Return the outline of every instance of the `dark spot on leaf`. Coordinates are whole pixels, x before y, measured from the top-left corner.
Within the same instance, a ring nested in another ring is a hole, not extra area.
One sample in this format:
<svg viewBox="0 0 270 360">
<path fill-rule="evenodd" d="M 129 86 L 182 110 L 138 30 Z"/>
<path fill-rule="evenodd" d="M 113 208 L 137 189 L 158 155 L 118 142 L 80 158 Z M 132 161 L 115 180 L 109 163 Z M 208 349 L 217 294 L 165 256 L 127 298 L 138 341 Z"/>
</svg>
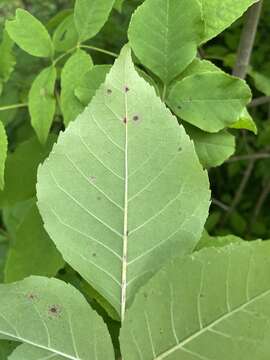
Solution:
<svg viewBox="0 0 270 360">
<path fill-rule="evenodd" d="M 108 88 L 107 91 L 107 93 L 108 95 L 112 94 L 112 90 Z"/>
<path fill-rule="evenodd" d="M 129 234 L 129 230 L 127 230 L 126 233 L 127 237 Z"/>
<path fill-rule="evenodd" d="M 127 122 L 127 117 L 124 117 L 123 119 L 123 123 L 126 124 Z"/>
<path fill-rule="evenodd" d="M 126 87 L 124 89 L 126 93 L 130 90 L 128 86 L 124 86 Z"/>
<path fill-rule="evenodd" d="M 200 293 L 200 298 L 203 298 L 204 296 L 204 294 Z"/>
<path fill-rule="evenodd" d="M 92 256 L 95 257 L 96 257 L 96 253 L 93 253 Z"/>
<path fill-rule="evenodd" d="M 98 195 L 97 200 L 101 200 L 101 197 L 99 196 Z"/>
<path fill-rule="evenodd" d="M 147 299 L 148 295 L 147 293 L 143 293 L 144 298 Z"/>
<path fill-rule="evenodd" d="M 139 116 L 138 115 L 134 115 L 133 117 L 133 121 L 135 121 L 135 122 L 139 120 Z"/>
<path fill-rule="evenodd" d="M 182 151 L 182 147 L 180 146 L 179 145 L 178 151 L 181 152 Z"/>
<path fill-rule="evenodd" d="M 92 182 L 96 182 L 97 179 L 96 176 L 90 176 L 90 181 Z"/>
<path fill-rule="evenodd" d="M 32 293 L 28 293 L 27 296 L 28 299 L 32 301 L 39 299 L 38 298 L 36 294 Z"/>
<path fill-rule="evenodd" d="M 54 316 L 56 317 L 60 315 L 61 311 L 60 307 L 58 306 L 60 305 L 50 305 L 48 311 L 49 311 L 49 315 Z"/>
<path fill-rule="evenodd" d="M 177 106 L 178 109 L 182 109 L 182 106 L 180 105 Z"/>
</svg>

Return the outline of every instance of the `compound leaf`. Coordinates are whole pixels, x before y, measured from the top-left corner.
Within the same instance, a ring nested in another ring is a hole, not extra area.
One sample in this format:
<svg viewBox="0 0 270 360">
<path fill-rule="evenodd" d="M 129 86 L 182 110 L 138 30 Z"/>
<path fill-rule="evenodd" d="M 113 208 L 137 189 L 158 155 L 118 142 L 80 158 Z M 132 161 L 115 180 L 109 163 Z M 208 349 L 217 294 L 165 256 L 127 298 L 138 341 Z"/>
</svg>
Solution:
<svg viewBox="0 0 270 360">
<path fill-rule="evenodd" d="M 127 312 L 126 318 L 121 331 L 120 339 L 122 351 L 122 355 L 125 360 L 173 360 L 202 359 L 237 360 L 241 359 L 250 360 L 266 360 L 270 350 L 270 330 L 269 326 L 270 312 L 270 241 L 265 242 L 244 242 L 240 245 L 230 245 L 226 247 L 205 249 L 181 260 L 174 261 L 160 272 L 141 290 L 132 306 Z"/>
<path fill-rule="evenodd" d="M 54 117 L 56 105 L 56 102 L 54 94 L 55 83 L 57 75 L 56 69 L 54 66 L 50 66 L 50 67 L 43 69 L 33 82 L 29 94 L 29 110 L 31 117 L 31 123 L 41 143 L 44 144 L 47 140 L 49 133 Z"/>
<path fill-rule="evenodd" d="M 85 41 L 93 37 L 98 33 L 105 23 L 108 18 L 111 11 L 113 7 L 115 0 L 76 0 L 74 13 L 75 19 L 75 23 L 79 36 L 79 41 Z"/>
<path fill-rule="evenodd" d="M 63 20 L 58 26 L 55 31 L 53 35 L 53 40 L 54 46 L 56 51 L 62 52 L 67 51 L 75 46 L 78 42 L 78 33 L 75 26 L 74 21 L 74 17 L 73 13 L 68 16 L 63 19 Z"/>
<path fill-rule="evenodd" d="M 52 41 L 49 34 L 47 30 L 42 23 L 28 12 L 22 9 L 17 9 L 16 14 L 16 18 L 12 20 L 6 22 L 6 29 L 9 35 L 17 44 L 21 48 L 25 51 L 34 56 L 41 57 L 51 57 L 54 51 Z"/>
<path fill-rule="evenodd" d="M 90 71 L 93 66 L 92 59 L 85 51 L 78 49 L 68 60 L 65 65 L 62 71 L 61 80 L 61 107 L 63 114 L 64 118 L 64 122 L 66 126 L 72 121 L 83 111 L 84 107 L 82 103 L 78 99 L 75 95 L 75 90 L 80 83 L 86 73 Z"/>
<path fill-rule="evenodd" d="M 188 76 L 178 82 L 172 87 L 167 100 L 168 104 L 177 115 L 186 121 L 202 130 L 210 132 L 217 132 L 233 124 L 241 114 L 251 97 L 251 93 L 249 88 L 243 80 L 233 77 L 222 72 L 204 72 Z"/>
<path fill-rule="evenodd" d="M 92 360 L 93 358 L 106 359 L 114 359 L 114 354 L 112 344 L 107 328 L 103 321 L 89 305 L 79 291 L 63 282 L 58 280 L 39 277 L 31 277 L 19 282 L 6 285 L 0 285 L 0 336 L 6 336 L 12 340 L 25 343 L 28 346 L 20 346 L 11 357 L 11 359 L 29 360 L 29 358 L 35 360 L 41 359 L 38 357 L 33 357 L 33 354 L 50 356 L 47 358 L 81 360 L 79 359 Z M 35 350 L 31 351 L 31 347 L 37 348 L 41 351 Z"/>
<path fill-rule="evenodd" d="M 154 90 L 135 70 L 129 49 L 125 48 L 107 76 L 105 83 L 101 86 L 87 109 L 68 128 L 60 137 L 50 156 L 39 169 L 37 190 L 38 194 L 38 205 L 44 221 L 45 227 L 66 261 L 112 304 L 123 319 L 126 305 L 131 300 L 140 284 L 174 254 L 185 254 L 191 251 L 199 240 L 208 211 L 209 203 L 209 187 L 207 175 L 200 165 L 192 143 L 182 127 L 156 95 Z"/>
<path fill-rule="evenodd" d="M 129 40 L 132 48 L 139 60 L 160 78 L 166 85 L 175 77 L 181 73 L 192 61 L 196 57 L 197 46 L 204 30 L 203 26 L 201 8 L 198 0 L 146 0 L 135 12 L 132 17 L 128 32 Z"/>
</svg>

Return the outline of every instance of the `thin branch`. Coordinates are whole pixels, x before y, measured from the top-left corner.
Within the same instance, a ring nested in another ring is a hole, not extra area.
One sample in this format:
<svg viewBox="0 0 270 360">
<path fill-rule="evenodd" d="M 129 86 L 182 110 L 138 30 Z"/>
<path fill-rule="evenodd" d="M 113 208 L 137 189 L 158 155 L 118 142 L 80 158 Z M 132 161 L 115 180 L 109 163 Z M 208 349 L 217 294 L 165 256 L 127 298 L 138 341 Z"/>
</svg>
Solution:
<svg viewBox="0 0 270 360">
<path fill-rule="evenodd" d="M 260 0 L 260 1 L 256 3 L 249 8 L 246 13 L 245 22 L 242 32 L 237 54 L 236 64 L 233 70 L 233 75 L 243 79 L 245 78 L 247 73 L 251 55 L 256 35 L 257 29 L 262 7 L 263 1 L 264 0 Z"/>
<path fill-rule="evenodd" d="M 262 191 L 256 203 L 251 219 L 249 227 L 249 231 L 251 230 L 253 225 L 256 221 L 261 211 L 262 207 L 266 200 L 270 192 L 270 180 L 268 180 L 268 181 L 262 190 Z"/>
<path fill-rule="evenodd" d="M 214 198 L 212 198 L 212 204 L 213 204 L 221 208 L 222 210 L 227 211 L 231 208 L 230 207 L 222 202 Z"/>
<path fill-rule="evenodd" d="M 23 103 L 19 104 L 14 104 L 0 107 L 0 111 L 3 111 L 15 109 L 25 107 L 29 106 L 28 105 L 28 103 Z"/>
<path fill-rule="evenodd" d="M 249 180 L 253 170 L 255 163 L 255 159 L 251 159 L 250 158 L 249 163 L 245 171 L 241 181 L 238 188 L 231 205 L 228 210 L 226 215 L 225 215 L 223 219 L 222 223 L 223 227 L 227 221 L 229 217 L 234 211 L 241 200 L 243 194 L 247 184 Z"/>
<path fill-rule="evenodd" d="M 80 48 L 84 48 L 95 51 L 109 55 L 113 57 L 118 57 L 118 54 L 110 51 L 108 51 L 104 49 L 93 46 L 87 45 L 80 45 Z"/>
<path fill-rule="evenodd" d="M 254 154 L 250 154 L 244 155 L 234 156 L 230 158 L 226 161 L 227 163 L 239 161 L 252 160 L 252 159 L 257 160 L 262 159 L 266 159 L 270 158 L 270 153 L 256 153 Z"/>
<path fill-rule="evenodd" d="M 255 107 L 269 103 L 270 103 L 270 96 L 263 96 L 256 98 L 249 103 L 248 106 L 249 108 L 254 107 Z"/>
</svg>

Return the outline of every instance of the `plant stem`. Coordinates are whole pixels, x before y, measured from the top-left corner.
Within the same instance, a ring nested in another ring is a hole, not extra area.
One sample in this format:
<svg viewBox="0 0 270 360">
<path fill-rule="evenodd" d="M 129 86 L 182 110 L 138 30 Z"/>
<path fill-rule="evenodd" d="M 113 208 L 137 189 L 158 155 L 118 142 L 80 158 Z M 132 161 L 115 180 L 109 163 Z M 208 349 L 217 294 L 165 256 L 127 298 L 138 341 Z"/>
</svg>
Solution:
<svg viewBox="0 0 270 360">
<path fill-rule="evenodd" d="M 227 160 L 226 162 L 233 162 L 247 160 L 255 159 L 253 160 L 265 159 L 270 158 L 270 153 L 254 153 L 256 154 L 251 154 L 236 156 L 234 156 Z"/>
<path fill-rule="evenodd" d="M 70 54 L 72 52 L 78 48 L 78 46 L 77 46 L 75 47 L 74 47 L 68 50 L 63 54 L 62 54 L 54 60 L 53 60 L 52 64 L 55 66 L 58 62 L 66 56 Z"/>
<path fill-rule="evenodd" d="M 28 103 L 23 103 L 19 104 L 14 104 L 0 107 L 0 111 L 3 111 L 10 110 L 18 108 L 27 107 L 28 105 Z"/>
<path fill-rule="evenodd" d="M 260 105 L 264 105 L 265 104 L 270 103 L 270 96 L 263 96 L 256 98 L 249 103 L 248 107 L 252 108 L 250 107 L 255 107 Z"/>
<path fill-rule="evenodd" d="M 108 51 L 104 49 L 93 46 L 87 45 L 80 45 L 80 48 L 84 48 L 99 52 L 115 57 L 118 57 L 118 54 L 114 53 L 115 52 Z"/>
<path fill-rule="evenodd" d="M 233 70 L 233 75 L 243 79 L 245 78 L 247 73 L 251 55 L 256 35 L 258 25 L 262 7 L 263 1 L 264 0 L 260 0 L 260 1 L 256 3 L 249 8 L 246 13 L 245 22 L 242 32 L 237 54 L 236 64 Z"/>
</svg>

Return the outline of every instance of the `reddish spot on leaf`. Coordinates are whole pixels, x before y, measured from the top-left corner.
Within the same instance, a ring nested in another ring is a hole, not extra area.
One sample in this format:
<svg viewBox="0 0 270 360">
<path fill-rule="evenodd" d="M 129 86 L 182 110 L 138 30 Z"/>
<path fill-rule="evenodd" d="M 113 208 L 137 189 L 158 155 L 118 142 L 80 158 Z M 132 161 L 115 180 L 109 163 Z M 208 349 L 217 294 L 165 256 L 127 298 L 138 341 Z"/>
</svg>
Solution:
<svg viewBox="0 0 270 360">
<path fill-rule="evenodd" d="M 49 315 L 56 317 L 58 317 L 59 316 L 61 312 L 61 307 L 60 309 L 59 305 L 51 305 L 50 307 L 49 305 L 48 313 L 49 311 Z"/>
</svg>

